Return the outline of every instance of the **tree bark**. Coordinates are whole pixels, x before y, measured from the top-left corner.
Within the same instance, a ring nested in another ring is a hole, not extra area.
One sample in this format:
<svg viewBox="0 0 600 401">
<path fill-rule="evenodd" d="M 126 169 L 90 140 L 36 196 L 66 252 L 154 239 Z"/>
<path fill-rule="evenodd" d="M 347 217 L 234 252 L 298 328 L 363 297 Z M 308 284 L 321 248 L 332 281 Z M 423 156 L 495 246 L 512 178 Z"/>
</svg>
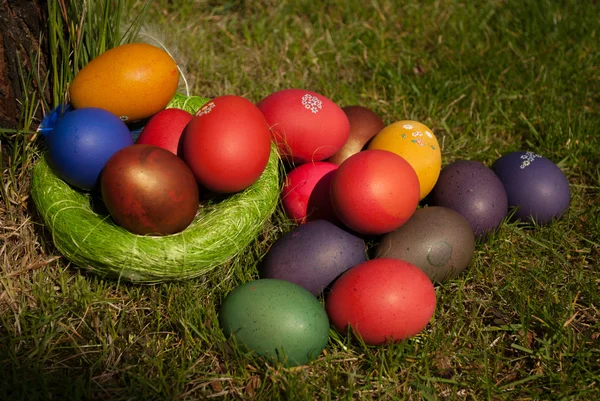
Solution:
<svg viewBox="0 0 600 401">
<path fill-rule="evenodd" d="M 47 47 L 45 47 L 47 18 L 47 0 L 0 0 L 0 128 L 18 129 L 21 110 L 20 102 L 23 98 L 26 90 L 37 89 L 38 82 L 27 82 L 23 84 L 21 75 L 26 77 L 32 71 L 43 80 L 47 73 L 48 60 Z M 43 93 L 45 98 L 49 99 L 49 88 L 44 88 Z M 38 55 L 37 63 L 33 65 L 31 57 L 36 54 Z"/>
</svg>

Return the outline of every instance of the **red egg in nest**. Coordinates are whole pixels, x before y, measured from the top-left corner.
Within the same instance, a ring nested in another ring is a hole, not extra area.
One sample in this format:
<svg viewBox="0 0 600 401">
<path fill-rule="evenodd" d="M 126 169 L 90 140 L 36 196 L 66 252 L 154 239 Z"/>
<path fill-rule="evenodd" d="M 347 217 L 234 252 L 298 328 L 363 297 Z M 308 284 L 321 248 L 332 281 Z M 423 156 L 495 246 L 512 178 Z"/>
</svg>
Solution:
<svg viewBox="0 0 600 401">
<path fill-rule="evenodd" d="M 271 139 L 269 127 L 263 115 L 256 105 L 243 97 L 232 95 L 224 95 L 213 99 L 202 106 L 187 126 L 181 139 L 180 154 L 192 171 L 200 184 L 209 190 L 218 193 L 234 193 L 245 189 L 254 183 L 262 174 L 268 162 L 271 149 Z"/>
<path fill-rule="evenodd" d="M 339 222 L 331 205 L 330 196 L 330 188 L 333 175 L 338 166 L 335 164 L 327 162 L 315 162 L 313 163 L 305 163 L 295 168 L 288 173 L 282 188 L 281 201 L 287 216 L 298 223 L 320 219 L 327 220 L 334 223 Z"/>
<path fill-rule="evenodd" d="M 177 155 L 180 138 L 186 126 L 192 120 L 193 115 L 185 110 L 176 108 L 169 108 L 161 111 L 151 117 L 142 130 L 135 144 L 147 144 L 157 146 L 168 150 Z"/>
<path fill-rule="evenodd" d="M 193 221 L 199 205 L 199 189 L 192 172 L 180 158 L 167 150 L 153 145 L 136 144 L 122 149 L 111 156 L 104 168 L 101 177 L 101 193 L 108 212 L 116 223 L 133 233 L 143 235 L 149 234 L 156 235 L 174 234 L 183 230 Z"/>
<path fill-rule="evenodd" d="M 436 305 L 436 294 L 433 284 L 426 274 L 417 267 L 405 261 L 389 258 L 369 260 L 351 268 L 344 273 L 334 282 L 326 299 L 325 306 L 330 321 L 339 333 L 345 334 L 349 328 L 367 344 L 375 345 L 401 341 L 413 336 L 423 330 L 433 316 Z"/>
<path fill-rule="evenodd" d="M 280 154 L 285 160 L 298 164 L 325 160 L 334 154 L 345 144 L 349 137 L 350 127 L 348 118 L 342 109 L 330 99 L 318 93 L 301 89 L 286 89 L 270 94 L 257 104 L 271 128 L 272 135 L 278 146 Z"/>
<path fill-rule="evenodd" d="M 414 170 L 406 160 L 397 154 L 383 150 L 365 150 L 352 155 L 340 165 L 333 176 L 330 195 L 333 208 L 340 220 L 349 228 L 359 233 L 369 235 L 378 235 L 387 233 L 400 227 L 412 216 L 418 206 L 420 190 L 418 178 Z"/>
</svg>

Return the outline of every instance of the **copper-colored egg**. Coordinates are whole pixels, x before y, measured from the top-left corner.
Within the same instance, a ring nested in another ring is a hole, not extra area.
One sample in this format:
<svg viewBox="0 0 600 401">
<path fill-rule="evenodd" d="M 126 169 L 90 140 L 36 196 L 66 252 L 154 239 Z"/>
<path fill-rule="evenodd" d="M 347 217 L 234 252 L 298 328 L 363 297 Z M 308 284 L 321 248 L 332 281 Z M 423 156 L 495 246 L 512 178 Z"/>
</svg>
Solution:
<svg viewBox="0 0 600 401">
<path fill-rule="evenodd" d="M 369 141 L 373 137 L 385 127 L 383 120 L 376 113 L 369 109 L 358 105 L 344 106 L 342 109 L 347 116 L 350 124 L 350 130 L 349 137 L 345 144 L 333 155 L 327 161 L 339 165 L 350 156 L 361 151 Z"/>
<path fill-rule="evenodd" d="M 149 234 L 156 235 L 174 234 L 183 230 L 193 221 L 199 205 L 199 192 L 198 185 L 192 172 L 182 159 L 165 149 L 152 145 L 136 144 L 117 151 L 107 162 L 101 176 L 101 187 L 102 197 L 109 213 L 116 223 L 133 233 L 143 235 Z"/>
</svg>

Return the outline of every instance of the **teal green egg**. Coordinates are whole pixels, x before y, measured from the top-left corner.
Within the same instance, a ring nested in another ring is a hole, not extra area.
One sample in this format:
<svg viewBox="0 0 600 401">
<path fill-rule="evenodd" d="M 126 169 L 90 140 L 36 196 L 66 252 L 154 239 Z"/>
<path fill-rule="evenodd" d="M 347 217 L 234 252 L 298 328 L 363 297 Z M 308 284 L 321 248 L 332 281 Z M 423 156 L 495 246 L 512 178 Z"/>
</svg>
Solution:
<svg viewBox="0 0 600 401">
<path fill-rule="evenodd" d="M 227 338 L 233 337 L 235 343 L 245 350 L 253 352 L 271 362 L 280 362 L 289 367 L 303 365 L 316 358 L 327 345 L 329 333 L 329 321 L 323 305 L 313 294 L 299 285 L 279 279 L 261 279 L 248 282 L 236 288 L 227 294 L 220 308 L 219 319 L 222 330 Z"/>
</svg>

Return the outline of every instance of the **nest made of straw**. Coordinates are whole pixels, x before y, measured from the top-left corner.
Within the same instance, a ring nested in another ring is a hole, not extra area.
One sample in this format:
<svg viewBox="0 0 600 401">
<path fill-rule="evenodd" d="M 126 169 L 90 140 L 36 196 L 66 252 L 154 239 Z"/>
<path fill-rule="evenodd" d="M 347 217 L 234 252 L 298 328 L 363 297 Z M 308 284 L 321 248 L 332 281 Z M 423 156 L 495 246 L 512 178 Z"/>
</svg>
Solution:
<svg viewBox="0 0 600 401">
<path fill-rule="evenodd" d="M 279 178 L 280 158 L 274 145 L 267 167 L 259 179 L 247 189 L 218 201 L 210 201 L 201 205 L 193 222 L 182 232 L 166 236 L 143 236 L 134 234 L 115 224 L 109 215 L 98 212 L 93 195 L 71 187 L 53 172 L 44 157 L 40 158 L 33 169 L 31 194 L 36 207 L 51 235 L 55 246 L 66 258 L 79 267 L 100 275 L 138 283 L 153 283 L 186 279 L 202 275 L 226 263 L 245 250 L 258 236 L 276 208 L 280 193 L 280 182 Z M 176 95 L 168 107 L 179 107 L 194 113 L 207 99 Z"/>
</svg>

